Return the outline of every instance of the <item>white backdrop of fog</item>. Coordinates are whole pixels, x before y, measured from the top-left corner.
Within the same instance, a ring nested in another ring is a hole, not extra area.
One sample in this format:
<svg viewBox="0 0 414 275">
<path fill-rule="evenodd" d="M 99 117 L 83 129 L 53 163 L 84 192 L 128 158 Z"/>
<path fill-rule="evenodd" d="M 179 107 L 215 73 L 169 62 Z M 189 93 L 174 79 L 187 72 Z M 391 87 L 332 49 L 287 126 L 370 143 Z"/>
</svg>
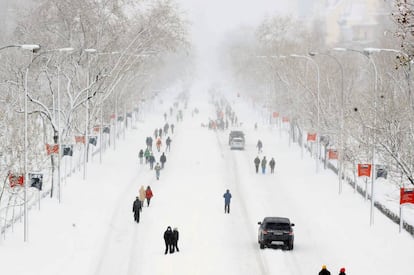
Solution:
<svg viewBox="0 0 414 275">
<path fill-rule="evenodd" d="M 211 0 L 207 1 L 203 0 L 176 0 L 190 21 L 191 27 L 190 34 L 197 59 L 196 61 L 198 73 L 216 79 L 220 78 L 218 74 L 222 73 L 219 67 L 218 56 L 218 47 L 232 30 L 238 29 L 244 26 L 249 27 L 256 26 L 267 17 L 270 17 L 279 14 L 296 16 L 298 9 L 298 1 L 274 0 Z"/>
</svg>

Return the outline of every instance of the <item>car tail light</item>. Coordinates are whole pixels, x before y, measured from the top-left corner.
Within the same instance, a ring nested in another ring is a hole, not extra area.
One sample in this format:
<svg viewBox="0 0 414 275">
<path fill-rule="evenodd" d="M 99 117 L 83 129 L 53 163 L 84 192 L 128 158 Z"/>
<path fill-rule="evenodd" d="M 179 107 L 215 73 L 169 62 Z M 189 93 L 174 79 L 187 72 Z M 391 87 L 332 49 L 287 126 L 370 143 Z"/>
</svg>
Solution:
<svg viewBox="0 0 414 275">
<path fill-rule="evenodd" d="M 293 231 L 289 231 L 289 235 L 294 235 Z"/>
<path fill-rule="evenodd" d="M 264 235 L 268 234 L 268 231 L 264 230 L 262 230 L 262 232 Z"/>
</svg>

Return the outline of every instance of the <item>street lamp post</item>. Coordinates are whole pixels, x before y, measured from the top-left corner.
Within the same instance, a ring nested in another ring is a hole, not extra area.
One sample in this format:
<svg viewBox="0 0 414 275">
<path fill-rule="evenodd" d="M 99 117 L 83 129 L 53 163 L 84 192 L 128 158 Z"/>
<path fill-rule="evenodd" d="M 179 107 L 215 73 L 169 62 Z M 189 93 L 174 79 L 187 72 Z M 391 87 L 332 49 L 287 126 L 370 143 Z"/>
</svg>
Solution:
<svg viewBox="0 0 414 275">
<path fill-rule="evenodd" d="M 319 148 L 320 140 L 320 73 L 319 66 L 315 60 L 308 56 L 293 54 L 289 55 L 292 57 L 298 58 L 302 58 L 306 59 L 310 61 L 316 66 L 317 70 L 317 147 L 316 166 L 316 170 L 318 173 L 319 169 L 319 165 L 320 147 Z"/>
<path fill-rule="evenodd" d="M 358 50 L 345 48 L 334 48 L 334 50 L 339 51 L 348 51 L 355 52 L 359 53 L 368 58 L 369 63 L 373 66 L 374 72 L 374 125 L 372 147 L 372 158 L 371 162 L 372 167 L 371 184 L 371 194 L 370 217 L 370 225 L 373 225 L 374 220 L 374 216 L 373 212 L 374 208 L 374 199 L 375 167 L 375 156 L 376 154 L 375 149 L 376 137 L 377 113 L 377 89 L 378 73 L 376 65 L 374 61 L 371 56 L 374 53 L 379 52 L 383 49 L 371 48 L 366 48 L 362 50 Z"/>
<path fill-rule="evenodd" d="M 340 130 L 340 137 L 341 149 L 339 155 L 338 175 L 339 185 L 339 194 L 341 194 L 342 190 L 342 178 L 343 168 L 344 152 L 345 148 L 344 143 L 344 93 L 344 71 L 343 66 L 338 59 L 334 56 L 327 53 L 313 52 L 309 52 L 309 55 L 314 56 L 318 55 L 322 55 L 327 56 L 331 58 L 339 65 L 341 73 L 341 110 L 340 117 L 341 115 Z"/>
<path fill-rule="evenodd" d="M 28 185 L 27 187 L 28 179 L 28 171 L 27 167 L 28 157 L 28 114 L 27 108 L 28 102 L 27 103 L 28 91 L 28 76 L 30 64 L 32 63 L 33 57 L 33 53 L 41 48 L 39 45 L 14 45 L 12 46 L 8 46 L 0 48 L 0 50 L 11 47 L 18 47 L 22 49 L 31 51 L 30 58 L 30 62 L 26 69 L 25 77 L 24 90 L 24 131 L 24 241 L 27 242 L 28 240 L 28 216 L 27 197 Z"/>
</svg>

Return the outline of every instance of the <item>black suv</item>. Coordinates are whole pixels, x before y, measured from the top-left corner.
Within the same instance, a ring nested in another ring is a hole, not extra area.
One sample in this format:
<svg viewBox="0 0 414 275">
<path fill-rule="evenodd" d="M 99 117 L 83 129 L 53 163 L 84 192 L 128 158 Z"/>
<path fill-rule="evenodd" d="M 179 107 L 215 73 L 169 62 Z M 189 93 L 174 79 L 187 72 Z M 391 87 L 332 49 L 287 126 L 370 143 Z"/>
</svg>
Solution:
<svg viewBox="0 0 414 275">
<path fill-rule="evenodd" d="M 279 217 L 267 217 L 261 222 L 257 222 L 260 226 L 258 232 L 258 242 L 261 249 L 263 249 L 267 246 L 269 246 L 273 243 L 282 243 L 289 250 L 293 250 L 294 242 L 294 237 L 293 228 L 294 224 L 290 222 L 289 218 Z"/>
<path fill-rule="evenodd" d="M 245 141 L 245 137 L 243 132 L 238 130 L 234 130 L 229 133 L 229 142 L 228 140 L 229 145 L 231 145 L 231 141 L 232 139 L 237 137 L 242 139 L 244 143 Z"/>
</svg>

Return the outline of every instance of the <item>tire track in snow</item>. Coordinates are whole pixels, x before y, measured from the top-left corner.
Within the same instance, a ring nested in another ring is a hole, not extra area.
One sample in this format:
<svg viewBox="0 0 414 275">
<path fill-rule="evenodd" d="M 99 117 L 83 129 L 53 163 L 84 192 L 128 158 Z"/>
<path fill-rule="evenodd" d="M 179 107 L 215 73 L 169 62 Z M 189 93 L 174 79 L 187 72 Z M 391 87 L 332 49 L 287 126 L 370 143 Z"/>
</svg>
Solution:
<svg viewBox="0 0 414 275">
<path fill-rule="evenodd" d="M 232 171 L 233 176 L 229 178 L 232 183 L 233 188 L 236 192 L 232 191 L 232 193 L 236 193 L 238 198 L 240 198 L 240 203 L 239 203 L 244 219 L 244 224 L 248 224 L 250 220 L 248 212 L 246 206 L 246 200 L 243 196 L 238 187 L 238 182 L 240 182 L 239 173 L 237 166 L 237 162 L 235 154 L 231 154 L 232 152 L 228 150 L 227 146 L 223 146 L 223 144 L 219 136 L 218 132 L 216 132 L 217 143 L 220 148 L 222 158 L 226 160 L 232 160 L 224 163 L 229 166 L 229 171 Z M 267 265 L 262 256 L 258 253 L 254 253 L 256 262 L 259 269 L 256 271 L 260 271 L 256 274 L 266 275 L 270 274 Z M 257 234 L 251 230 L 247 230 L 249 235 L 255 236 Z M 227 151 L 227 154 L 223 153 Z"/>
</svg>

